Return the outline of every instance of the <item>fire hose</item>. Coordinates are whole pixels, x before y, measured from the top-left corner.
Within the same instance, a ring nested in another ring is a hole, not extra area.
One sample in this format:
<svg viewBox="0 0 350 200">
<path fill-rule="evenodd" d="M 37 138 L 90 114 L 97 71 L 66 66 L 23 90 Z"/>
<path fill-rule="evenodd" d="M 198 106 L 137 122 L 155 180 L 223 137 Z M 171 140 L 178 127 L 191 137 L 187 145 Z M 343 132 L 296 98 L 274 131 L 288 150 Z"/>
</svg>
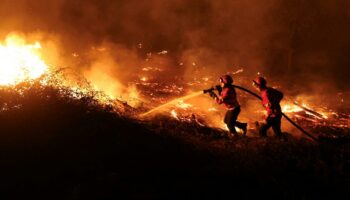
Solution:
<svg viewBox="0 0 350 200">
<path fill-rule="evenodd" d="M 304 134 L 313 140 L 317 142 L 319 142 L 318 138 L 317 138 L 309 133 L 304 129 L 297 124 L 285 114 L 283 113 L 282 112 L 282 116 L 295 127 L 299 130 Z M 241 90 L 248 93 L 253 96 L 259 99 L 260 100 L 262 100 L 262 98 L 257 94 L 243 87 L 237 85 L 233 85 L 233 87 Z M 204 90 L 204 93 L 210 92 L 218 88 L 217 86 L 216 88 L 212 88 L 207 90 Z"/>
</svg>

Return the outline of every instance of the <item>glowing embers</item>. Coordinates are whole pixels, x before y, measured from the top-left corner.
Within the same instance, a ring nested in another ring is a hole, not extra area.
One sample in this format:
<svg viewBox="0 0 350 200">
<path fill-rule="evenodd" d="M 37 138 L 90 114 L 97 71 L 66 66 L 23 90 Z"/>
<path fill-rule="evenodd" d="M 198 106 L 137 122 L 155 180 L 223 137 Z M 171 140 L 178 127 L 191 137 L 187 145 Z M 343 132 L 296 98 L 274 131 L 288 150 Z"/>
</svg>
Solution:
<svg viewBox="0 0 350 200">
<path fill-rule="evenodd" d="M 295 103 L 286 103 L 282 106 L 282 110 L 284 113 L 298 121 L 299 123 L 303 123 L 304 126 L 325 126 L 335 128 L 347 128 L 349 127 L 348 123 L 350 116 L 348 113 L 338 113 L 326 107 L 322 106 L 316 107 L 318 106 L 310 106 L 303 103 L 293 102 Z"/>
<path fill-rule="evenodd" d="M 194 107 L 193 106 L 193 105 L 186 103 L 182 100 L 181 99 L 177 102 L 176 102 L 174 106 L 177 107 L 170 112 L 170 113 L 172 117 L 178 120 L 184 121 L 189 115 L 192 114 L 187 112 L 188 108 Z M 180 115 L 177 113 L 180 112 Z"/>
<path fill-rule="evenodd" d="M 282 106 L 282 111 L 285 113 L 294 113 L 303 112 L 308 115 L 316 119 L 322 120 L 323 119 L 328 119 L 328 115 L 331 115 L 331 111 L 322 111 L 325 109 L 321 110 L 320 108 L 316 110 L 311 108 L 305 104 L 299 104 L 296 102 L 292 103 L 294 104 L 286 104 Z"/>
<path fill-rule="evenodd" d="M 39 77 L 45 73 L 48 69 L 48 67 L 42 59 L 41 59 L 39 51 L 41 48 L 40 42 L 36 42 L 33 44 L 26 44 L 24 39 L 16 35 L 12 35 L 7 37 L 3 43 L 0 43 L 0 85 L 14 85 L 18 83 L 23 81 L 35 79 Z"/>
<path fill-rule="evenodd" d="M 172 117 L 178 120 L 179 120 L 177 113 L 175 110 L 171 110 L 171 112 L 170 112 Z"/>
<path fill-rule="evenodd" d="M 282 106 L 282 112 L 286 113 L 290 113 L 303 111 L 303 109 L 296 105 L 292 104 L 286 104 Z"/>
</svg>

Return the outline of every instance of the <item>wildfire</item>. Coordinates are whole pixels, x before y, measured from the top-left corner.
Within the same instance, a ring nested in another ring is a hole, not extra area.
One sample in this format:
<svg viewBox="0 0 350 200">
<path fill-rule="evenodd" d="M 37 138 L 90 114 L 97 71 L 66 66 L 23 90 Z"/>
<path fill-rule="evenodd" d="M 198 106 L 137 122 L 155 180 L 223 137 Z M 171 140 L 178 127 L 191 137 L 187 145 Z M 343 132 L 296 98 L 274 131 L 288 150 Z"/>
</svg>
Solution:
<svg viewBox="0 0 350 200">
<path fill-rule="evenodd" d="M 175 110 L 172 110 L 170 113 L 172 117 L 173 117 L 178 120 L 179 120 L 177 113 Z"/>
<path fill-rule="evenodd" d="M 286 113 L 290 113 L 303 111 L 303 109 L 295 105 L 291 104 L 287 104 L 283 106 L 282 107 L 282 112 Z"/>
<path fill-rule="evenodd" d="M 2 42 L 0 42 L 0 86 L 12 86 L 24 81 L 36 79 L 44 74 L 49 72 L 49 68 L 41 56 L 41 45 L 39 42 L 27 43 L 26 40 L 18 35 L 10 35 Z M 108 74 L 108 69 L 102 68 L 93 68 L 98 70 L 93 70 L 86 74 L 88 78 L 92 79 L 92 89 L 97 91 L 103 88 L 104 96 L 102 95 L 97 98 L 102 103 L 110 102 L 111 99 L 125 101 L 133 107 L 137 107 L 140 103 L 140 98 L 137 86 L 151 87 L 152 100 L 159 98 L 159 103 L 163 98 L 156 93 L 163 94 L 182 94 L 186 85 L 194 85 L 190 82 L 183 85 L 154 83 L 150 82 L 151 77 L 147 75 L 138 77 L 139 82 L 135 83 L 133 87 L 124 87 L 116 81 Z M 169 105 L 170 109 L 170 115 L 177 120 L 187 122 L 195 122 L 200 125 L 203 125 L 202 119 L 209 119 L 203 123 L 211 124 L 216 127 L 220 127 L 226 130 L 227 128 L 222 121 L 222 116 L 217 115 L 218 109 L 212 106 L 208 107 L 186 102 L 186 100 L 201 95 L 203 91 L 198 91 L 182 97 L 171 100 L 169 102 L 154 108 L 146 113 L 142 114 L 143 117 L 154 112 L 159 111 L 166 110 Z M 312 125 L 319 125 L 333 127 L 348 127 L 350 115 L 335 112 L 330 109 L 309 104 L 288 101 L 282 107 L 282 111 L 300 122 L 307 122 Z M 163 69 L 155 67 L 143 67 L 142 70 L 146 72 L 161 73 Z M 88 89 L 85 93 L 84 87 L 68 85 L 71 89 L 83 94 L 88 93 Z M 212 77 L 204 77 L 201 79 L 197 79 L 199 85 L 204 85 L 212 79 Z M 232 74 L 244 72 L 242 68 Z M 74 53 L 74 57 L 79 55 Z M 61 81 L 65 84 L 65 79 Z"/>
<path fill-rule="evenodd" d="M 177 103 L 176 107 L 177 105 L 177 107 L 182 109 L 185 110 L 191 107 L 192 107 L 192 105 L 184 102 L 183 100 L 179 100 Z"/>
<path fill-rule="evenodd" d="M 320 109 L 314 109 L 305 104 L 299 104 L 296 102 L 293 103 L 295 104 L 286 104 L 282 107 L 282 111 L 285 113 L 293 113 L 304 112 L 309 115 L 312 116 L 317 119 L 328 119 L 328 115 L 332 115 L 330 111 L 324 111 Z"/>
<path fill-rule="evenodd" d="M 26 40 L 16 35 L 12 35 L 7 37 L 3 43 L 0 43 L 0 85 L 13 85 L 26 80 L 30 80 L 35 79 L 39 77 L 45 73 L 48 69 L 48 67 L 42 59 L 41 59 L 39 50 L 42 48 L 39 42 L 35 42 L 34 44 L 26 44 Z"/>
<path fill-rule="evenodd" d="M 147 77 L 141 77 L 140 80 L 144 82 L 147 81 Z"/>
</svg>

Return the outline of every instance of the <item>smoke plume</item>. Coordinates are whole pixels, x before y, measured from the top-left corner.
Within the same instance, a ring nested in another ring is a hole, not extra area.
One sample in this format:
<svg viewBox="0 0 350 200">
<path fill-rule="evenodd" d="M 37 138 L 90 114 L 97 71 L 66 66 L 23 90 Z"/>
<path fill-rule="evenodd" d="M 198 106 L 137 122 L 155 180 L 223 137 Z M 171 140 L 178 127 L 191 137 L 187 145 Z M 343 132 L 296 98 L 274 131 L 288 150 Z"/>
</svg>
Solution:
<svg viewBox="0 0 350 200">
<path fill-rule="evenodd" d="M 161 76 L 171 80 L 174 74 L 188 81 L 195 76 L 211 75 L 218 76 L 226 72 L 244 68 L 246 75 L 253 77 L 259 72 L 281 85 L 295 89 L 320 93 L 349 90 L 347 82 L 350 62 L 350 29 L 348 25 L 350 21 L 350 2 L 342 0 L 293 0 L 289 1 L 269 0 L 264 1 L 256 0 L 247 1 L 235 0 L 174 0 L 170 1 L 158 0 L 139 1 L 135 0 L 50 0 L 3 0 L 0 6 L 1 26 L 0 36 L 4 37 L 10 32 L 16 31 L 25 34 L 41 34 L 55 41 L 59 47 L 62 65 L 73 66 L 84 72 L 103 71 L 112 79 L 126 86 L 131 78 L 135 78 L 142 67 L 149 64 L 144 61 L 153 52 L 152 65 L 161 65 L 169 70 Z M 165 50 L 168 55 L 156 54 Z"/>
</svg>

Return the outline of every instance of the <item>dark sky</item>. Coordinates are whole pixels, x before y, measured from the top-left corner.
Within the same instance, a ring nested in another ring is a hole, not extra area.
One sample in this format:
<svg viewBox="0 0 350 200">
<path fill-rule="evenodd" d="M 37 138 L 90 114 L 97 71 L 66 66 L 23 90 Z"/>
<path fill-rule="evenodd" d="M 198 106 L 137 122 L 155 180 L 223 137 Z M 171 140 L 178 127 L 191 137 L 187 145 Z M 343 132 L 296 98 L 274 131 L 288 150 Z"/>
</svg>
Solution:
<svg viewBox="0 0 350 200">
<path fill-rule="evenodd" d="M 141 41 L 145 50 L 155 52 L 167 49 L 175 61 L 192 52 L 205 64 L 212 66 L 216 64 L 227 67 L 235 65 L 244 67 L 254 75 L 259 71 L 280 81 L 284 81 L 290 84 L 302 84 L 309 83 L 314 86 L 319 83 L 331 85 L 337 90 L 350 90 L 348 82 L 350 67 L 350 1 L 344 0 L 234 0 L 121 0 L 2 0 L 0 7 L 0 34 L 4 35 L 11 31 L 20 31 L 25 33 L 42 32 L 57 35 L 69 52 L 76 51 L 80 52 L 92 45 L 99 45 L 104 40 L 133 50 Z"/>
</svg>

